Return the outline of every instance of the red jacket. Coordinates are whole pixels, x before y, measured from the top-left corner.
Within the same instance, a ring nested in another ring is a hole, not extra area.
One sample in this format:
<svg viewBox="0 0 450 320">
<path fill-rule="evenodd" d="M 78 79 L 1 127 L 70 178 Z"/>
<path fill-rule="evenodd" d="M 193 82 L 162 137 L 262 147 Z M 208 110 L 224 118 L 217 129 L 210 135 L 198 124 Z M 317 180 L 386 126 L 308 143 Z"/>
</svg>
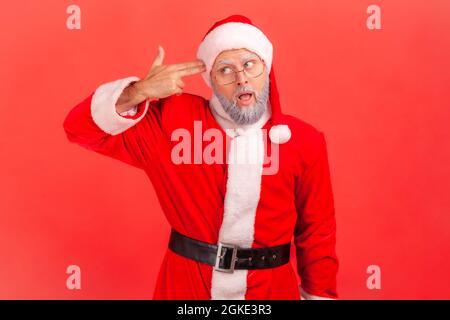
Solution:
<svg viewBox="0 0 450 320">
<path fill-rule="evenodd" d="M 129 164 L 144 170 L 152 182 L 163 210 L 171 226 L 186 236 L 214 244 L 218 242 L 220 236 L 254 248 L 275 246 L 294 241 L 298 264 L 297 271 L 303 285 L 299 288 L 295 272 L 291 262 L 277 268 L 253 270 L 237 270 L 232 274 L 215 271 L 211 266 L 182 257 L 168 249 L 162 262 L 154 294 L 155 299 L 300 299 L 300 291 L 303 298 L 337 298 L 336 281 L 338 262 L 335 252 L 335 237 L 336 229 L 334 203 L 324 134 L 305 122 L 292 116 L 285 115 L 283 122 L 289 125 L 292 135 L 291 140 L 278 146 L 279 160 L 277 174 L 260 175 L 256 180 L 246 172 L 245 167 L 235 166 L 232 173 L 227 162 L 209 164 L 205 163 L 179 164 L 173 163 L 174 148 L 180 141 L 172 141 L 174 130 L 179 129 L 194 136 L 212 129 L 224 139 L 223 159 L 232 140 L 219 125 L 211 111 L 208 100 L 196 95 L 184 94 L 154 101 L 145 101 L 137 106 L 135 115 L 120 115 L 116 112 L 115 103 L 125 87 L 139 78 L 130 77 L 104 84 L 71 110 L 64 121 L 64 129 L 69 140 L 86 148 Z M 273 145 L 268 143 L 265 150 L 265 159 Z M 201 141 L 200 145 L 204 148 L 211 142 Z M 263 127 L 261 132 L 270 126 L 270 120 Z M 196 140 L 192 138 L 192 151 Z"/>
</svg>

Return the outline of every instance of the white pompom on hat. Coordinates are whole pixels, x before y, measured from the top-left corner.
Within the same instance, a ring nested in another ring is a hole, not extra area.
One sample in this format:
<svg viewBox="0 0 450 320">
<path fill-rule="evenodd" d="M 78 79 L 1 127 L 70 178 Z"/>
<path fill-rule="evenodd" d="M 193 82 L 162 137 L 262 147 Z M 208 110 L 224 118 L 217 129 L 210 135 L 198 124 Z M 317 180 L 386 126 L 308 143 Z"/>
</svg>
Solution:
<svg viewBox="0 0 450 320">
<path fill-rule="evenodd" d="M 271 118 L 272 124 L 269 133 L 270 140 L 274 143 L 281 144 L 290 140 L 291 136 L 291 132 L 288 125 L 281 123 L 282 118 L 281 107 L 279 99 L 279 94 L 277 89 L 272 61 L 273 53 L 273 47 L 271 43 L 263 32 L 252 24 L 252 22 L 247 17 L 240 15 L 233 15 L 215 23 L 208 31 L 199 46 L 197 53 L 197 58 L 203 61 L 206 66 L 206 71 L 202 73 L 202 77 L 210 88 L 211 84 L 210 72 L 217 56 L 223 51 L 227 50 L 244 48 L 257 54 L 263 59 L 269 72 L 270 86 L 270 91 L 269 98 L 272 114 Z"/>
</svg>

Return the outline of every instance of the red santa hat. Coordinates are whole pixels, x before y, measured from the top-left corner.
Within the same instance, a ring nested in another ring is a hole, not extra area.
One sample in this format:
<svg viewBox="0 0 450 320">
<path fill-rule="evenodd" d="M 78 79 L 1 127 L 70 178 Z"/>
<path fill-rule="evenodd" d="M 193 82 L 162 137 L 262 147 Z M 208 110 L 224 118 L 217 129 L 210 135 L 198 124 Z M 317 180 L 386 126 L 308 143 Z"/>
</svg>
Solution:
<svg viewBox="0 0 450 320">
<path fill-rule="evenodd" d="M 197 53 L 197 58 L 204 61 L 207 70 L 201 74 L 209 87 L 211 87 L 211 83 L 210 72 L 217 56 L 223 51 L 227 50 L 244 48 L 257 54 L 263 59 L 269 72 L 270 86 L 269 98 L 272 114 L 272 125 L 269 132 L 270 141 L 280 144 L 289 141 L 291 135 L 291 131 L 287 125 L 282 123 L 282 116 L 278 90 L 276 84 L 274 71 L 272 63 L 273 51 L 273 47 L 270 41 L 262 31 L 252 24 L 251 20 L 241 15 L 233 15 L 216 22 L 208 31 L 200 44 Z"/>
</svg>

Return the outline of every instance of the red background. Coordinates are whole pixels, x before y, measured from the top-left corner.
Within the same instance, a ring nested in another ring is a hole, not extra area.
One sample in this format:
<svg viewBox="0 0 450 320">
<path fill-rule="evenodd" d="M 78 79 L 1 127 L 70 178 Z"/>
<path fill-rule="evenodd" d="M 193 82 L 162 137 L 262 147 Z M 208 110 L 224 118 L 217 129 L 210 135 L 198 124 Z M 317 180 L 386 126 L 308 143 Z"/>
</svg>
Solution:
<svg viewBox="0 0 450 320">
<path fill-rule="evenodd" d="M 329 154 L 338 228 L 337 252 L 341 262 L 338 278 L 338 292 L 343 299 L 381 299 L 450 298 L 450 131 L 448 127 L 450 116 L 450 2 L 441 0 L 420 1 L 288 0 L 266 1 L 203 1 L 85 0 L 71 1 L 53 0 L 37 1 L 24 0 L 3 3 L 0 12 L 0 87 L 2 97 L 0 123 L 0 298 L 114 299 L 151 298 L 157 274 L 169 235 L 169 227 L 158 204 L 153 187 L 143 172 L 125 164 L 83 149 L 67 141 L 62 125 L 67 112 L 102 83 L 133 75 L 144 77 L 154 58 L 159 43 L 166 49 L 166 64 L 194 60 L 197 47 L 204 34 L 215 21 L 236 13 L 247 15 L 266 33 L 274 45 L 274 63 L 284 111 L 301 118 L 325 132 Z M 67 290 L 66 285 L 66 267 L 73 264 L 81 267 L 81 290 Z M 370 4 L 380 5 L 382 30 L 370 30 L 366 28 L 367 8 Z M 81 7 L 81 30 L 68 30 L 66 9 L 71 3 Z M 368 290 L 366 267 L 373 264 L 381 267 L 381 290 Z M 210 92 L 199 75 L 186 78 L 188 92 L 209 96 Z"/>
</svg>

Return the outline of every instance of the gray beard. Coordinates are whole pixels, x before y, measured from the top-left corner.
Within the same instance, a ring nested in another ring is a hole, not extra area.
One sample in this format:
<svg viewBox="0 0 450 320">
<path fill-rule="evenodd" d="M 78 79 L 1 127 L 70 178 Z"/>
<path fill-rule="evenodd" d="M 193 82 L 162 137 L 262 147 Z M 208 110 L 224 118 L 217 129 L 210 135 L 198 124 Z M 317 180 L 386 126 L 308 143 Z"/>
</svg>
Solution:
<svg viewBox="0 0 450 320">
<path fill-rule="evenodd" d="M 268 73 L 266 73 L 266 77 L 263 89 L 262 89 L 260 94 L 256 92 L 253 87 L 249 86 L 238 87 L 234 94 L 236 98 L 232 101 L 229 100 L 224 96 L 219 93 L 213 82 L 212 86 L 214 93 L 217 97 L 225 111 L 236 124 L 241 125 L 247 125 L 256 123 L 262 116 L 266 110 L 269 96 L 269 82 L 270 82 Z M 250 90 L 254 92 L 255 98 L 255 104 L 241 108 L 237 104 L 238 99 L 237 96 L 240 92 L 247 91 L 245 90 Z"/>
</svg>

